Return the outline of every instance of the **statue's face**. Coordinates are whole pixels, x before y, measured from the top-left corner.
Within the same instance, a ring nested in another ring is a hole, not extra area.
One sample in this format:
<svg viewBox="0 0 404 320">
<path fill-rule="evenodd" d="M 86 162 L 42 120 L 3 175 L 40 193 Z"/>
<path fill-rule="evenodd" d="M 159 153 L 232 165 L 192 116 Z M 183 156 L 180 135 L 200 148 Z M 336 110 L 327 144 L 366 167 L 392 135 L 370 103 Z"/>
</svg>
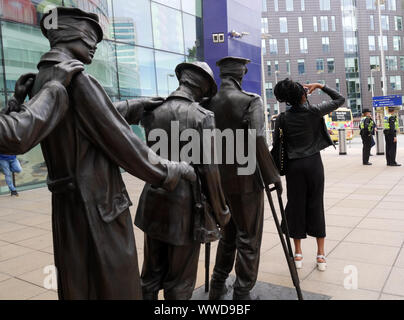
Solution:
<svg viewBox="0 0 404 320">
<path fill-rule="evenodd" d="M 87 40 L 85 43 L 83 40 L 78 40 L 74 41 L 69 44 L 69 49 L 76 59 L 84 63 L 85 64 L 91 64 L 94 58 L 97 48 L 97 44 L 95 41 L 91 41 Z"/>
</svg>

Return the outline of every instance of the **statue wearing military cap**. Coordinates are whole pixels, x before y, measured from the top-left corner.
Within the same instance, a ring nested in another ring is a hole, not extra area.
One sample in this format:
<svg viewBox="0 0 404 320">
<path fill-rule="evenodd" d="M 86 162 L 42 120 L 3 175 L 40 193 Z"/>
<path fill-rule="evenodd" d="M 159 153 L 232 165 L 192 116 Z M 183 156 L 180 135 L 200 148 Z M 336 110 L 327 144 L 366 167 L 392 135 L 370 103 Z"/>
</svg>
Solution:
<svg viewBox="0 0 404 320">
<path fill-rule="evenodd" d="M 140 120 L 145 108 L 158 106 L 162 103 L 161 99 L 156 101 L 143 99 L 113 103 L 97 80 L 85 72 L 80 72 L 73 79 L 68 89 L 68 107 L 57 127 L 42 141 L 41 146 L 48 169 L 48 187 L 52 194 L 52 216 L 55 264 L 58 272 L 58 291 L 60 299 L 142 299 L 136 247 L 129 208 L 132 204 L 120 173 L 120 168 L 141 179 L 165 190 L 174 190 L 182 178 L 194 180 L 195 174 L 193 168 L 187 164 L 160 160 L 153 164 L 149 160 L 149 156 L 154 154 L 133 132 L 128 122 L 134 123 Z M 37 94 L 52 76 L 54 64 L 75 59 L 87 64 L 92 62 L 98 43 L 102 40 L 103 36 L 97 15 L 85 12 L 78 8 L 56 8 L 57 20 L 57 29 L 49 28 L 48 20 L 53 11 L 44 16 L 41 22 L 42 33 L 49 39 L 51 50 L 43 55 L 38 65 L 39 70 L 33 89 L 33 95 Z M 54 97 L 56 104 L 62 103 Z"/>
<path fill-rule="evenodd" d="M 200 248 L 200 242 L 195 240 L 193 230 L 195 215 L 194 206 L 195 198 L 195 192 L 200 192 L 183 180 L 174 191 L 168 192 L 149 184 L 146 185 L 141 195 L 135 221 L 136 226 L 145 232 L 144 255 L 144 262 L 141 276 L 144 299 L 157 300 L 159 290 L 163 289 L 165 300 L 186 300 L 191 298 L 195 286 Z M 195 161 L 190 160 L 198 175 L 201 186 L 200 190 L 206 197 L 216 222 L 222 227 L 229 221 L 230 215 L 221 186 L 220 176 L 218 168 L 213 161 L 203 162 L 203 155 L 208 153 L 203 140 L 203 130 L 215 130 L 214 114 L 200 106 L 200 102 L 204 99 L 208 99 L 216 94 L 217 89 L 212 70 L 205 62 L 193 62 L 177 65 L 176 72 L 180 85 L 178 89 L 169 95 L 167 99 L 161 106 L 146 114 L 142 121 L 148 138 L 154 129 L 158 129 L 168 133 L 169 143 L 168 153 L 163 155 L 160 151 L 159 155 L 173 161 L 172 157 L 179 157 L 178 152 L 188 145 L 188 141 L 180 141 L 180 134 L 189 129 L 195 129 L 199 134 L 198 141 L 194 141 L 200 151 L 200 158 Z M 211 143 L 210 155 L 215 154 L 215 144 Z M 148 140 L 147 143 L 150 147 L 156 142 Z M 173 149 L 175 145 L 179 146 L 178 150 Z M 196 195 L 201 198 L 201 193 Z"/>
<path fill-rule="evenodd" d="M 229 224 L 225 227 L 223 236 L 219 243 L 217 252 L 216 261 L 211 283 L 210 300 L 219 300 L 226 291 L 225 282 L 235 263 L 236 277 L 233 296 L 234 300 L 243 299 L 251 299 L 250 291 L 254 286 L 257 279 L 263 228 L 264 204 L 264 191 L 261 178 L 257 169 L 254 174 L 243 176 L 238 175 L 239 168 L 244 167 L 235 159 L 226 159 L 224 164 L 219 165 L 224 192 L 232 214 L 232 218 Z M 241 86 L 243 78 L 248 72 L 247 64 L 251 63 L 249 59 L 234 57 L 226 57 L 216 62 L 220 69 L 221 86 L 218 92 L 211 102 L 209 109 L 215 113 L 216 125 L 219 130 L 232 130 L 236 135 L 236 131 L 253 129 L 256 133 L 256 159 L 259 166 L 266 185 L 275 184 L 278 190 L 282 190 L 280 178 L 268 149 L 265 136 L 264 106 L 262 100 L 258 95 L 243 91 Z M 227 145 L 223 144 L 221 151 L 223 155 L 228 154 Z M 249 142 L 246 133 L 244 143 L 245 147 Z M 233 150 L 236 150 L 236 145 L 232 145 Z"/>
</svg>

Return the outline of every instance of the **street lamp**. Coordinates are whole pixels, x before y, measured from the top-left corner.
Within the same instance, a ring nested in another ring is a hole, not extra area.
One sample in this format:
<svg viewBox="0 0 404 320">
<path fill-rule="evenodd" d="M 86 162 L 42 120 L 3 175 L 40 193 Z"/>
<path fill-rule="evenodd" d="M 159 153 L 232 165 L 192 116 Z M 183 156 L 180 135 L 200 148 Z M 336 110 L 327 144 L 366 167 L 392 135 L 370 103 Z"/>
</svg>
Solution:
<svg viewBox="0 0 404 320">
<path fill-rule="evenodd" d="M 373 73 L 378 70 L 376 69 L 371 69 L 371 86 L 372 102 L 372 110 L 373 118 L 376 122 L 377 121 L 376 116 L 375 107 L 374 109 L 373 103 L 373 99 L 375 95 L 375 87 L 374 89 L 375 82 Z"/>
<path fill-rule="evenodd" d="M 261 69 L 262 75 L 262 84 L 264 108 L 265 116 L 265 123 L 267 142 L 269 143 L 269 123 L 268 116 L 269 118 L 267 101 L 266 90 L 265 71 L 265 67 L 264 63 L 265 63 L 263 48 L 261 48 L 261 63 L 262 71 Z M 272 34 L 262 34 L 261 38 L 262 40 L 266 40 L 272 38 Z M 275 75 L 276 77 L 276 72 Z"/>
</svg>

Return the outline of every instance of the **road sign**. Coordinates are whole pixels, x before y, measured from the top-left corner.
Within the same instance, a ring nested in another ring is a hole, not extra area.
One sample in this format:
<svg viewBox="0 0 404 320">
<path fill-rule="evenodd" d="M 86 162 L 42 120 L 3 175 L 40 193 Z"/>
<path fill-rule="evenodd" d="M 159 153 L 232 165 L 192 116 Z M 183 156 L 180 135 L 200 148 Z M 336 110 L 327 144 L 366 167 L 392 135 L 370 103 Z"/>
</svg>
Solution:
<svg viewBox="0 0 404 320">
<path fill-rule="evenodd" d="M 376 108 L 381 107 L 385 107 L 402 106 L 403 104 L 403 100 L 401 95 L 392 95 L 388 96 L 382 96 L 374 97 L 373 100 L 373 107 Z"/>
</svg>

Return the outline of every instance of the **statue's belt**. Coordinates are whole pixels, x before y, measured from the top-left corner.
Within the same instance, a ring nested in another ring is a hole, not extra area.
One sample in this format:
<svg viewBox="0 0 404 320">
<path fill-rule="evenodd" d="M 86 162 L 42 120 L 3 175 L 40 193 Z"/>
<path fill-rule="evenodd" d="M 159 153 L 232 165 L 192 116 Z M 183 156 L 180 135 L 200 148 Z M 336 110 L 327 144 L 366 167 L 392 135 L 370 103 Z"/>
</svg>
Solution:
<svg viewBox="0 0 404 320">
<path fill-rule="evenodd" d="M 76 190 L 76 185 L 75 181 L 73 177 L 65 177 L 67 178 L 55 179 L 57 180 L 52 180 L 48 178 L 47 182 L 49 191 L 53 193 L 54 194 L 61 194 L 74 191 Z"/>
</svg>

